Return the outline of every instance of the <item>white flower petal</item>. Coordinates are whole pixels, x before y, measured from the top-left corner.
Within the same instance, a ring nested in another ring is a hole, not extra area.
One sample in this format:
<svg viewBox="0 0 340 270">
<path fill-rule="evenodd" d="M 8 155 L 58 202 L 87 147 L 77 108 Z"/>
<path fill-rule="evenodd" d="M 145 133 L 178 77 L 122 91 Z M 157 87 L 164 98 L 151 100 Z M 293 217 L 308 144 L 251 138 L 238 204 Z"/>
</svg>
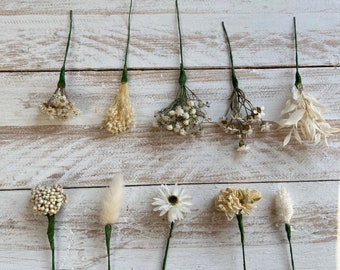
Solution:
<svg viewBox="0 0 340 270">
<path fill-rule="evenodd" d="M 298 121 L 300 121 L 303 116 L 305 112 L 305 110 L 303 109 L 297 109 L 297 110 L 290 114 L 288 119 L 286 120 L 285 125 L 286 126 L 297 125 Z"/>
<path fill-rule="evenodd" d="M 283 144 L 283 146 L 286 146 L 289 142 L 291 138 L 291 133 L 292 135 L 293 128 L 292 131 L 288 132 L 290 133 L 285 137 Z"/>
</svg>

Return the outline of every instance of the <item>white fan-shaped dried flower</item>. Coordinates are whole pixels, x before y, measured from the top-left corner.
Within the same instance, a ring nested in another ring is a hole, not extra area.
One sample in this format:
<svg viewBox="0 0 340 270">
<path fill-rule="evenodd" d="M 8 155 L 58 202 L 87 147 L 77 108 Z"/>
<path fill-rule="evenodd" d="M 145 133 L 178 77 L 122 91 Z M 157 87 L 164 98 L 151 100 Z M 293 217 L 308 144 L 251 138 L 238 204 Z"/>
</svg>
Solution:
<svg viewBox="0 0 340 270">
<path fill-rule="evenodd" d="M 286 224 L 290 224 L 293 213 L 293 206 L 291 198 L 289 194 L 285 188 L 281 188 L 277 193 L 275 199 L 275 205 L 276 211 L 278 218 L 278 222 Z"/>
<path fill-rule="evenodd" d="M 101 127 L 102 129 L 104 128 L 113 134 L 117 134 L 121 132 L 125 131 L 134 125 L 134 111 L 132 107 L 128 92 L 128 83 L 122 83 L 116 95 L 112 104 L 109 109 Z"/>
<path fill-rule="evenodd" d="M 123 194 L 123 187 L 124 185 L 123 180 L 123 176 L 122 174 L 118 174 L 114 176 L 110 185 L 105 192 L 102 204 L 102 210 L 100 216 L 100 220 L 103 225 L 112 224 L 114 224 L 117 220 L 119 216 L 121 203 Z"/>
<path fill-rule="evenodd" d="M 284 139 L 283 146 L 288 144 L 293 134 L 295 138 L 299 143 L 306 142 L 311 142 L 315 144 L 320 143 L 322 136 L 327 144 L 327 138 L 335 133 L 340 132 L 340 128 L 332 128 L 326 121 L 322 115 L 328 110 L 324 106 L 317 102 L 317 100 L 295 86 L 292 89 L 292 96 L 286 103 L 285 107 L 281 112 L 282 118 L 279 122 L 280 127 L 287 127 L 292 129 Z"/>
</svg>

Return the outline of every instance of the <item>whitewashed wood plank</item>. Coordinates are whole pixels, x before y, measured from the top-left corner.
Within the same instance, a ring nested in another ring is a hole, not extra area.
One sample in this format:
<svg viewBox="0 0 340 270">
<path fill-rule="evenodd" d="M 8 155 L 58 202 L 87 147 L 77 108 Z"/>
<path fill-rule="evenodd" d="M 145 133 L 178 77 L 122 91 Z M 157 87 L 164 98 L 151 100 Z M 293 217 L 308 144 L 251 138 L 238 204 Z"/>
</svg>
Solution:
<svg viewBox="0 0 340 270">
<path fill-rule="evenodd" d="M 234 269 L 241 268 L 242 263 L 240 239 L 236 221 L 228 222 L 223 214 L 215 211 L 213 207 L 213 198 L 224 185 L 191 185 L 185 187 L 193 198 L 193 208 L 184 220 L 175 225 L 169 256 L 168 269 Z M 295 205 L 295 213 L 292 220 L 292 239 L 297 269 L 335 269 L 336 263 L 337 218 L 338 194 L 338 182 L 325 182 L 323 183 L 297 183 L 283 184 L 290 192 Z M 112 244 L 112 262 L 115 269 L 160 269 L 168 226 L 167 218 L 160 218 L 152 210 L 151 202 L 157 190 L 156 186 L 126 187 L 121 216 L 113 231 Z M 100 206 L 103 189 L 77 189 L 67 190 L 70 196 L 69 203 L 57 216 L 56 226 L 57 269 L 91 269 L 106 268 L 104 233 L 98 221 L 98 210 Z M 29 202 L 30 191 L 2 191 L 0 198 L 2 206 L 0 224 L 2 232 L 0 247 L 0 263 L 7 269 L 33 269 L 50 269 L 50 253 L 46 236 L 47 218 L 32 216 Z M 258 208 L 249 216 L 244 216 L 247 261 L 250 269 L 285 269 L 289 267 L 288 247 L 283 228 L 277 227 L 273 211 L 273 196 L 279 185 L 270 183 L 262 184 L 241 185 L 244 187 L 255 188 L 262 192 L 263 199 L 258 203 Z"/>
<path fill-rule="evenodd" d="M 0 73 L 0 83 L 6 87 L 0 88 L 2 115 L 0 122 L 0 126 L 70 125 L 100 125 L 110 104 L 120 84 L 121 72 L 108 72 L 68 72 L 66 76 L 68 93 L 69 97 L 81 111 L 78 117 L 64 121 L 51 121 L 39 112 L 38 107 L 42 102 L 46 102 L 54 92 L 58 78 L 58 73 Z M 175 98 L 179 71 L 161 70 L 157 71 L 129 71 L 129 89 L 131 100 L 135 110 L 136 120 L 136 125 L 152 126 L 154 112 L 168 105 Z M 271 121 L 279 121 L 280 113 L 286 101 L 290 97 L 295 75 L 294 69 L 249 69 L 237 71 L 239 86 L 243 89 L 255 106 L 265 106 L 266 120 Z M 187 75 L 188 80 L 187 86 L 196 92 L 201 99 L 210 103 L 210 107 L 206 110 L 214 123 L 224 114 L 227 107 L 227 100 L 231 93 L 230 70 L 188 70 Z M 300 70 L 306 91 L 330 109 L 325 118 L 333 120 L 340 119 L 340 106 L 338 100 L 340 100 L 340 68 L 310 68 Z"/>
<path fill-rule="evenodd" d="M 228 54 L 220 21 L 225 20 L 232 44 L 236 66 L 292 66 L 294 62 L 292 11 L 290 13 L 268 14 L 218 13 L 200 14 L 188 12 L 181 15 L 185 64 L 188 67 L 224 67 L 229 66 Z M 7 30 L 2 34 L 1 43 L 7 45 L 0 48 L 1 59 L 0 70 L 58 70 L 62 64 L 68 30 L 68 12 L 62 15 L 46 15 L 42 14 L 34 15 L 0 16 L 0 27 Z M 68 69 L 99 69 L 122 68 L 127 32 L 127 14 L 117 15 L 104 14 L 94 15 L 78 15 L 75 9 L 74 16 L 74 26 L 70 50 L 67 65 Z M 132 24 L 130 49 L 129 54 L 129 66 L 134 68 L 179 67 L 179 54 L 178 35 L 176 25 L 176 17 L 173 9 L 172 13 L 158 14 L 134 14 Z M 298 20 L 300 55 L 300 64 L 306 66 L 315 65 L 340 66 L 339 43 L 337 34 L 339 26 L 339 11 L 335 13 L 314 13 L 308 14 L 294 12 Z"/>
</svg>

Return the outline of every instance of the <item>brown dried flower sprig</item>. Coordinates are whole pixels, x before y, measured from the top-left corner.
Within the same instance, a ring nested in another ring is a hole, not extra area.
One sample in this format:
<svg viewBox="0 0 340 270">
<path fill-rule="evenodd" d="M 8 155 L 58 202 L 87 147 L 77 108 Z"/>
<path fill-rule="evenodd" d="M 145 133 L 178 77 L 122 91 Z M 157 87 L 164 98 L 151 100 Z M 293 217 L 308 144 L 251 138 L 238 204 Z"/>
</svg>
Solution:
<svg viewBox="0 0 340 270">
<path fill-rule="evenodd" d="M 115 135 L 121 132 L 123 132 L 129 129 L 134 125 L 135 119 L 134 115 L 134 111 L 132 107 L 128 92 L 128 84 L 127 63 L 127 59 L 130 37 L 130 26 L 132 6 L 132 0 L 131 0 L 128 20 L 128 33 L 127 44 L 125 54 L 125 58 L 123 72 L 120 86 L 112 104 L 109 108 L 105 118 L 102 123 L 101 128 L 105 129 Z"/>
<path fill-rule="evenodd" d="M 294 16 L 294 29 L 295 51 L 295 63 L 296 65 L 295 84 L 292 89 L 292 96 L 288 99 L 284 108 L 281 112 L 281 117 L 279 124 L 281 128 L 289 128 L 290 130 L 283 142 L 283 146 L 287 145 L 290 142 L 292 134 L 300 144 L 305 143 L 311 143 L 315 145 L 319 143 L 322 137 L 327 145 L 327 138 L 340 131 L 340 129 L 332 127 L 330 125 L 322 115 L 328 110 L 314 98 L 308 94 L 304 92 L 301 77 L 299 71 L 296 26 L 296 21 Z"/>
<path fill-rule="evenodd" d="M 42 113 L 48 115 L 51 119 L 55 118 L 64 120 L 71 116 L 76 116 L 79 114 L 79 110 L 76 107 L 73 102 L 71 102 L 67 96 L 66 91 L 65 72 L 65 68 L 66 60 L 70 43 L 72 27 L 72 9 L 70 12 L 70 22 L 68 39 L 67 44 L 63 65 L 60 72 L 60 77 L 57 86 L 57 88 L 52 96 L 48 101 L 41 104 L 39 108 Z"/>
<path fill-rule="evenodd" d="M 176 0 L 176 7 L 180 46 L 180 55 L 181 59 L 180 68 L 179 84 L 175 100 L 167 107 L 159 111 L 155 112 L 154 116 L 155 118 L 154 127 L 158 127 L 165 130 L 171 131 L 177 134 L 185 136 L 186 135 L 197 135 L 202 133 L 202 128 L 201 124 L 205 121 L 209 121 L 210 120 L 203 108 L 208 106 L 208 103 L 204 103 L 195 93 L 186 86 L 186 76 L 184 68 L 183 59 L 182 38 L 180 24 L 178 4 Z"/>
<path fill-rule="evenodd" d="M 64 191 L 62 186 L 59 185 L 57 186 L 48 187 L 44 186 L 38 186 L 32 190 L 31 198 L 30 200 L 33 206 L 33 213 L 37 215 L 42 215 L 47 216 L 48 220 L 48 228 L 47 233 L 50 246 L 52 254 L 52 270 L 55 270 L 55 257 L 54 234 L 55 220 L 55 216 L 60 210 L 62 205 L 67 202 L 68 195 Z"/>
<path fill-rule="evenodd" d="M 257 123 L 261 126 L 261 131 L 268 131 L 270 128 L 270 124 L 262 120 L 264 113 L 264 106 L 254 106 L 251 102 L 246 96 L 243 90 L 238 87 L 238 81 L 235 72 L 231 47 L 228 35 L 223 22 L 222 21 L 222 26 L 224 31 L 229 49 L 229 53 L 232 69 L 232 73 L 231 75 L 233 88 L 232 93 L 229 99 L 229 106 L 224 116 L 220 119 L 219 124 L 224 130 L 227 133 L 236 134 L 239 139 L 239 145 L 236 151 L 244 151 L 248 149 L 247 143 L 247 137 L 253 133 L 253 124 Z"/>
<path fill-rule="evenodd" d="M 255 207 L 254 203 L 261 199 L 261 193 L 256 190 L 242 189 L 238 188 L 232 189 L 234 188 L 226 188 L 225 190 L 221 190 L 215 199 L 215 206 L 218 211 L 224 212 L 226 216 L 229 221 L 233 219 L 236 215 L 238 222 L 238 226 L 240 231 L 241 237 L 241 241 L 243 257 L 243 266 L 244 270 L 246 270 L 246 265 L 244 245 L 244 235 L 243 218 L 243 214 L 249 214 Z"/>
</svg>

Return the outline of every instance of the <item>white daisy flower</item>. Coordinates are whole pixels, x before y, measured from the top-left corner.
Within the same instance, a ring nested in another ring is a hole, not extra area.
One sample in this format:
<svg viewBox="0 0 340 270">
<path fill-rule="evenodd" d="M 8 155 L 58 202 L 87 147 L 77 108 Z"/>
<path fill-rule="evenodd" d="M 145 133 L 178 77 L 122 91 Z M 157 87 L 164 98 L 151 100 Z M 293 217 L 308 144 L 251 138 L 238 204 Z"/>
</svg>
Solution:
<svg viewBox="0 0 340 270">
<path fill-rule="evenodd" d="M 153 209 L 155 211 L 160 211 L 160 217 L 167 213 L 169 222 L 173 222 L 177 220 L 182 220 L 184 217 L 184 213 L 190 212 L 190 207 L 192 204 L 190 195 L 189 197 L 183 188 L 178 187 L 176 183 L 172 191 L 170 191 L 167 185 L 162 185 L 159 189 L 159 196 L 154 198 L 154 202 L 151 204 L 158 206 Z"/>
</svg>

